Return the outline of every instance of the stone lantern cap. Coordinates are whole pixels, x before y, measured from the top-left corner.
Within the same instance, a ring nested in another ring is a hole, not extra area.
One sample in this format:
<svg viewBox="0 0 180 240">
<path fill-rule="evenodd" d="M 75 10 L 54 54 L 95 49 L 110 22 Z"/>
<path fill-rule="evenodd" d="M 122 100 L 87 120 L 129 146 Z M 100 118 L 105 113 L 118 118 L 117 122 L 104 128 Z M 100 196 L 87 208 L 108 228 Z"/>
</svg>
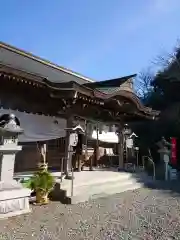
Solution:
<svg viewBox="0 0 180 240">
<path fill-rule="evenodd" d="M 23 133 L 23 130 L 20 126 L 20 122 L 18 118 L 13 114 L 4 114 L 0 116 L 0 134 L 3 135 L 9 136 L 11 135 L 15 135 Z"/>
</svg>

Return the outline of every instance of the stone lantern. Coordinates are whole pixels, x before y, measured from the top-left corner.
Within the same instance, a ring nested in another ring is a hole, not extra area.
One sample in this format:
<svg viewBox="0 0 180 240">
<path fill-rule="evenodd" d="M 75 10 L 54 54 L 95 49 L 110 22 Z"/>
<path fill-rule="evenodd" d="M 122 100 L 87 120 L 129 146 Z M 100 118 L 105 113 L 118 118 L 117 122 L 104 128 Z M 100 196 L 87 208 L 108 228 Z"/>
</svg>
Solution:
<svg viewBox="0 0 180 240">
<path fill-rule="evenodd" d="M 162 169 L 164 169 L 164 176 L 163 176 L 167 182 L 168 178 L 168 171 L 169 167 L 168 169 L 170 159 L 171 147 L 171 143 L 167 142 L 163 136 L 160 141 L 157 144 L 159 148 L 158 152 L 160 155 L 160 163 L 158 167 L 157 168 L 158 171 L 160 167 L 160 171 Z"/>
<path fill-rule="evenodd" d="M 5 114 L 0 117 L 0 219 L 30 212 L 29 203 L 29 198 L 31 190 L 24 188 L 20 183 L 13 179 L 15 158 L 16 153 L 22 149 L 22 147 L 18 145 L 18 135 L 22 133 L 23 129 L 20 126 L 20 121 L 16 118 L 14 114 Z"/>
</svg>

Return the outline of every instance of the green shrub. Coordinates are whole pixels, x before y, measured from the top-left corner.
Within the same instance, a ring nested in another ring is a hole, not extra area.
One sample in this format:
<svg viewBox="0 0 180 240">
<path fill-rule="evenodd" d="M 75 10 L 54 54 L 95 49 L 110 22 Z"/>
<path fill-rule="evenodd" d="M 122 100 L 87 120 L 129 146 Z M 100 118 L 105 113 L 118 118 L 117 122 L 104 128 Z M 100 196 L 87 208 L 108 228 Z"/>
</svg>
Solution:
<svg viewBox="0 0 180 240">
<path fill-rule="evenodd" d="M 30 188 L 31 190 L 31 179 L 27 179 L 29 180 L 22 180 L 21 182 L 24 188 Z"/>
<path fill-rule="evenodd" d="M 46 170 L 41 170 L 34 174 L 35 175 L 31 178 L 30 183 L 30 188 L 35 191 L 35 192 L 40 191 L 47 193 L 49 193 L 52 189 L 54 185 L 55 181 L 54 183 L 54 177 Z"/>
</svg>

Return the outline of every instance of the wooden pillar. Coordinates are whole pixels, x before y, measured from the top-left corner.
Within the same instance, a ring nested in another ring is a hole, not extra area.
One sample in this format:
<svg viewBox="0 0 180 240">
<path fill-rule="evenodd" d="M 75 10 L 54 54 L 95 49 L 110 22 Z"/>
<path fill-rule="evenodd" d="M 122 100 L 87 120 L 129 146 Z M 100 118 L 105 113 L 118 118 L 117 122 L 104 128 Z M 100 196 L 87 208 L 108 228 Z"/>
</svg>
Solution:
<svg viewBox="0 0 180 240">
<path fill-rule="evenodd" d="M 87 159 L 88 151 L 87 147 L 88 141 L 88 132 L 87 134 L 88 123 L 86 119 L 85 122 L 85 147 L 86 145 L 85 152 L 85 156 Z"/>
<path fill-rule="evenodd" d="M 93 171 L 93 160 L 94 156 L 92 154 L 89 158 L 89 171 Z M 87 126 L 86 124 L 87 128 L 85 129 L 89 128 L 88 127 L 88 123 L 86 120 L 86 122 Z M 90 124 L 91 128 L 90 130 L 92 130 L 92 124 L 91 126 Z M 90 131 L 91 136 L 92 135 L 92 131 Z M 87 129 L 86 131 L 86 135 L 87 133 Z M 88 152 L 87 153 L 88 155 Z"/>
<path fill-rule="evenodd" d="M 98 164 L 99 152 L 99 125 L 97 122 L 96 127 L 96 131 L 97 135 L 96 140 L 95 153 L 95 157 L 94 161 L 96 168 Z"/>
<path fill-rule="evenodd" d="M 123 135 L 123 129 L 121 124 L 119 124 L 119 135 L 118 133 L 119 139 L 118 148 L 119 162 L 119 169 L 123 169 L 124 167 L 123 151 L 124 136 Z"/>
<path fill-rule="evenodd" d="M 64 167 L 64 171 L 67 179 L 69 179 L 70 178 L 69 173 L 71 171 L 72 165 L 72 155 L 71 151 L 72 151 L 70 144 L 70 130 L 68 130 L 66 131 L 65 146 L 65 152 Z M 67 120 L 67 129 L 71 129 L 72 127 L 73 121 L 73 117 L 69 117 Z"/>
<path fill-rule="evenodd" d="M 92 168 L 92 160 L 91 156 L 88 160 L 88 122 L 89 121 L 85 120 L 85 147 L 86 145 L 85 150 L 85 160 L 86 162 L 89 161 L 89 169 L 91 172 Z"/>
</svg>

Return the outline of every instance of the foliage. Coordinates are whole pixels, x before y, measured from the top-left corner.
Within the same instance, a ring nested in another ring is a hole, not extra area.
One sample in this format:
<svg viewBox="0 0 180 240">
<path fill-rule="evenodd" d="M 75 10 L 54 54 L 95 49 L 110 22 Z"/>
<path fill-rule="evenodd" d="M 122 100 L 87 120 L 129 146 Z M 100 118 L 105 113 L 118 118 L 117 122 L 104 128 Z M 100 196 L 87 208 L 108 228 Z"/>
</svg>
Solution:
<svg viewBox="0 0 180 240">
<path fill-rule="evenodd" d="M 34 174 L 34 175 L 31 179 L 30 185 L 32 190 L 36 191 L 34 192 L 40 191 L 45 193 L 49 193 L 52 189 L 54 185 L 54 177 L 46 170 L 41 170 Z"/>
<path fill-rule="evenodd" d="M 22 184 L 24 188 L 31 188 L 31 179 L 27 179 L 29 180 L 22 180 L 21 183 Z"/>
<path fill-rule="evenodd" d="M 141 147 L 145 152 L 149 147 L 152 151 L 153 158 L 158 158 L 154 156 L 156 151 L 157 153 L 156 143 L 163 135 L 168 141 L 173 136 L 180 139 L 180 96 L 179 92 L 180 88 L 180 45 L 178 45 L 171 54 L 166 54 L 166 56 L 162 56 L 157 59 L 159 65 L 161 65 L 161 69 L 154 77 L 150 71 L 145 71 L 143 74 L 141 73 L 138 78 L 137 81 L 140 87 L 142 93 L 140 96 L 142 100 L 147 106 L 151 107 L 156 110 L 160 110 L 161 112 L 160 116 L 158 121 L 145 122 L 138 124 L 133 124 L 133 130 L 136 131 L 137 135 L 141 136 L 140 143 Z"/>
</svg>

